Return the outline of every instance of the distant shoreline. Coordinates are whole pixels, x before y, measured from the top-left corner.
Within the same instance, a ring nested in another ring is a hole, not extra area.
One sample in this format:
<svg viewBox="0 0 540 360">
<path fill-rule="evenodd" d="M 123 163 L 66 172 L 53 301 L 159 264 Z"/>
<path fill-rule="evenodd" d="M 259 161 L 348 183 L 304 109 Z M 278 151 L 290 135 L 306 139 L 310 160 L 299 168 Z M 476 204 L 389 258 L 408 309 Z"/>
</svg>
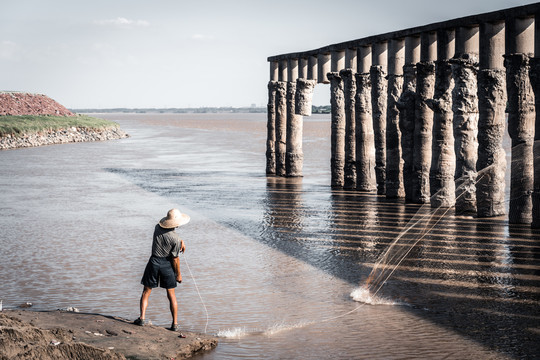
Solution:
<svg viewBox="0 0 540 360">
<path fill-rule="evenodd" d="M 189 107 L 187 108 L 103 108 L 105 109 L 95 108 L 69 109 L 75 113 L 169 113 L 173 114 L 184 113 L 267 113 L 267 107 L 256 107 L 252 106 L 250 107 L 207 107 L 193 108 Z M 324 106 L 312 106 L 312 114 L 329 114 L 331 110 L 329 104 Z"/>
</svg>

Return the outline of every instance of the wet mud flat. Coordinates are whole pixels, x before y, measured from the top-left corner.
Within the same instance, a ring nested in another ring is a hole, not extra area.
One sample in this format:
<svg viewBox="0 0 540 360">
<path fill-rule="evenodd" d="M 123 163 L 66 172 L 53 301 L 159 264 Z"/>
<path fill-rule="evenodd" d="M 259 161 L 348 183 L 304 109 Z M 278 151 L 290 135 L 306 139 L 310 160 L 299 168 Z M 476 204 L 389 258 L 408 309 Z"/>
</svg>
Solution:
<svg viewBox="0 0 540 360">
<path fill-rule="evenodd" d="M 217 346 L 217 338 L 208 335 L 190 332 L 181 332 L 186 338 L 180 338 L 178 333 L 156 326 L 136 326 L 130 320 L 97 314 L 60 311 L 44 311 L 13 310 L 0 313 L 0 359 L 9 359 L 140 359 L 182 359 L 189 358 L 196 354 L 213 349 Z"/>
</svg>

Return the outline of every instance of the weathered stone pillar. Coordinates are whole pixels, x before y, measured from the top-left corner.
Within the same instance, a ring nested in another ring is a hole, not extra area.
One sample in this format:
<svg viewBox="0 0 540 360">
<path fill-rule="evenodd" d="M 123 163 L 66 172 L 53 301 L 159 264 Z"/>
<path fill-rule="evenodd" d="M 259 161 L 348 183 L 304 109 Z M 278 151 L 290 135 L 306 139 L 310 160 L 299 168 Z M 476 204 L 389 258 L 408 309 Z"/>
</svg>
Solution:
<svg viewBox="0 0 540 360">
<path fill-rule="evenodd" d="M 266 174 L 270 175 L 274 175 L 276 172 L 276 152 L 275 154 L 276 136 L 275 126 L 276 120 L 276 90 L 277 82 L 272 80 L 268 84 L 268 94 L 267 117 L 267 134 L 266 157 Z"/>
<path fill-rule="evenodd" d="M 430 180 L 431 208 L 437 208 L 442 207 L 447 208 L 455 206 L 455 184 L 454 180 L 455 170 L 455 160 L 453 127 L 452 94 L 454 83 L 452 76 L 452 68 L 449 59 L 454 56 L 455 42 L 455 35 L 453 30 L 439 30 L 437 33 L 437 59 L 435 67 L 435 87 L 433 100 L 426 102 L 434 112 L 433 123 L 432 156 L 430 175 Z"/>
<path fill-rule="evenodd" d="M 300 58 L 298 62 L 298 78 L 307 79 L 308 69 L 308 59 L 306 58 Z"/>
<path fill-rule="evenodd" d="M 386 197 L 391 198 L 404 197 L 403 178 L 403 165 L 401 145 L 401 133 L 399 127 L 399 111 L 397 105 L 403 86 L 404 44 L 404 39 L 393 39 L 389 41 L 388 58 L 388 99 L 387 103 L 386 132 Z"/>
<path fill-rule="evenodd" d="M 372 65 L 370 69 L 371 91 L 372 113 L 372 119 L 374 132 L 375 154 L 375 170 L 377 189 L 377 193 L 380 195 L 386 194 L 386 123 L 387 101 L 387 42 L 373 43 L 372 52 Z"/>
<path fill-rule="evenodd" d="M 303 159 L 302 142 L 303 117 L 300 115 L 296 115 L 295 105 L 296 107 L 296 82 L 292 81 L 287 83 L 287 92 L 286 96 L 287 104 L 287 125 L 286 148 L 286 177 L 295 177 L 302 176 Z"/>
<path fill-rule="evenodd" d="M 307 79 L 309 80 L 313 80 L 317 81 L 318 77 L 318 60 L 317 56 L 309 56 L 308 58 Z"/>
<path fill-rule="evenodd" d="M 401 149 L 403 161 L 403 184 L 406 201 L 413 201 L 413 164 L 415 116 L 416 86 L 416 64 L 420 59 L 420 37 L 414 36 L 410 36 L 405 39 L 405 63 L 403 67 L 403 89 L 397 105 L 399 109 L 399 129 L 401 133 Z"/>
<path fill-rule="evenodd" d="M 421 51 L 420 62 L 417 63 L 417 68 L 415 112 L 415 122 L 414 129 L 413 150 L 412 201 L 415 203 L 426 203 L 430 201 L 429 175 L 431 164 L 432 141 L 433 125 L 433 112 L 427 104 L 427 100 L 433 98 L 435 85 L 435 71 L 436 47 L 437 41 L 435 32 L 430 33 L 423 33 L 421 36 Z"/>
<path fill-rule="evenodd" d="M 345 134 L 344 145 L 345 151 L 344 180 L 344 189 L 352 189 L 356 188 L 356 181 L 357 177 L 356 168 L 356 138 L 355 134 L 356 130 L 355 115 L 355 109 L 356 83 L 355 74 L 351 68 L 341 70 L 339 74 L 343 82 L 345 121 Z"/>
<path fill-rule="evenodd" d="M 453 77 L 455 86 L 452 92 L 453 127 L 454 131 L 456 160 L 456 170 L 455 174 L 456 184 L 456 203 L 455 207 L 456 213 L 476 212 L 476 168 L 478 144 L 477 140 L 478 124 L 477 72 L 478 68 L 478 27 L 458 27 L 456 31 L 456 56 L 451 60 Z"/>
<path fill-rule="evenodd" d="M 318 83 L 323 83 L 327 84 L 330 82 L 326 75 L 331 71 L 331 57 L 330 53 L 319 53 L 317 59 L 317 65 L 318 75 L 317 77 Z"/>
<path fill-rule="evenodd" d="M 287 81 L 278 81 L 276 84 L 276 120 L 275 124 L 276 140 L 276 145 L 275 149 L 276 155 L 276 176 L 286 176 L 286 140 L 287 118 L 287 100 L 286 102 L 287 85 Z"/>
<path fill-rule="evenodd" d="M 504 60 L 504 22 L 496 23 L 481 23 L 480 28 L 480 47 L 478 81 L 479 116 L 478 131 L 478 159 L 477 163 L 478 179 L 476 186 L 477 208 L 477 217 L 489 217 L 505 214 L 505 188 L 506 154 L 502 145 L 506 122 L 505 110 L 506 106 L 506 90 Z"/>
<path fill-rule="evenodd" d="M 358 50 L 357 64 L 356 85 L 355 122 L 356 120 L 356 174 L 357 178 L 356 185 L 356 189 L 360 191 L 371 191 L 376 189 L 375 182 L 375 150 L 373 126 L 372 116 L 371 91 L 370 71 L 372 60 L 371 46 L 361 46 Z"/>
<path fill-rule="evenodd" d="M 345 111 L 344 96 L 343 81 L 337 72 L 331 72 L 325 75 L 330 80 L 331 102 L 331 187 L 342 188 L 344 185 L 345 146 Z"/>
<path fill-rule="evenodd" d="M 301 78 L 297 79 L 296 94 L 296 103 L 295 110 L 297 115 L 311 116 L 312 112 L 312 104 L 313 94 L 314 88 L 316 84 L 316 80 L 308 80 Z"/>
<path fill-rule="evenodd" d="M 529 77 L 529 56 L 534 50 L 534 17 L 525 19 L 507 19 L 506 24 L 506 51 L 505 58 L 508 104 L 508 129 L 512 142 L 512 157 L 509 220 L 510 223 L 532 223 L 532 194 L 534 186 L 533 151 L 535 119 L 534 96 Z"/>
<path fill-rule="evenodd" d="M 347 48 L 345 54 L 345 63 L 344 68 L 353 70 L 353 72 L 357 73 L 357 49 L 355 48 Z"/>
<path fill-rule="evenodd" d="M 535 16 L 535 57 L 530 59 L 530 72 L 531 84 L 533 88 L 535 96 L 535 110 L 538 109 L 535 113 L 535 139 L 533 148 L 534 168 L 534 182 L 532 198 L 532 228 L 540 228 L 540 13 Z"/>
</svg>

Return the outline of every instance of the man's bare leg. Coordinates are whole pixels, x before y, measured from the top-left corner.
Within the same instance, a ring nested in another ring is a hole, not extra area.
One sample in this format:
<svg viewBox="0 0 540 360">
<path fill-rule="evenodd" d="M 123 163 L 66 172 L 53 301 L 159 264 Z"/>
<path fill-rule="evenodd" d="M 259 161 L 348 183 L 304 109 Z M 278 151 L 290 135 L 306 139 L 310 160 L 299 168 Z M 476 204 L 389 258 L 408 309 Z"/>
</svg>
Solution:
<svg viewBox="0 0 540 360">
<path fill-rule="evenodd" d="M 170 305 L 170 309 L 173 321 L 172 324 L 175 325 L 177 324 L 177 301 L 174 288 L 170 289 L 167 289 L 167 295 Z"/>
<path fill-rule="evenodd" d="M 145 313 L 148 306 L 148 302 L 152 289 L 148 287 L 144 286 L 140 301 L 140 319 L 143 320 L 145 319 Z"/>
</svg>

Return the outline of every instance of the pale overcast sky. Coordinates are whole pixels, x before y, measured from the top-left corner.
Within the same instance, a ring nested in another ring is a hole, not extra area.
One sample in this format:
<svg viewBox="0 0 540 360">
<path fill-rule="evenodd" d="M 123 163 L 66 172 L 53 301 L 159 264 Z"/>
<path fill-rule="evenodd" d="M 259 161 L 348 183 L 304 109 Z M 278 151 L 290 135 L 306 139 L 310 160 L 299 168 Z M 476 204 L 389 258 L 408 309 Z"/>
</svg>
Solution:
<svg viewBox="0 0 540 360">
<path fill-rule="evenodd" d="M 269 71 L 268 56 L 318 48 L 326 45 L 464 16 L 533 3 L 535 1 L 501 0 L 452 0 L 448 1 L 402 0 L 357 1 L 335 0 L 192 0 L 0 0 L 0 90 L 12 90 L 46 94 L 69 108 L 228 106 L 266 105 Z M 317 91 L 314 103 L 318 105 L 329 103 L 329 93 Z"/>
</svg>

